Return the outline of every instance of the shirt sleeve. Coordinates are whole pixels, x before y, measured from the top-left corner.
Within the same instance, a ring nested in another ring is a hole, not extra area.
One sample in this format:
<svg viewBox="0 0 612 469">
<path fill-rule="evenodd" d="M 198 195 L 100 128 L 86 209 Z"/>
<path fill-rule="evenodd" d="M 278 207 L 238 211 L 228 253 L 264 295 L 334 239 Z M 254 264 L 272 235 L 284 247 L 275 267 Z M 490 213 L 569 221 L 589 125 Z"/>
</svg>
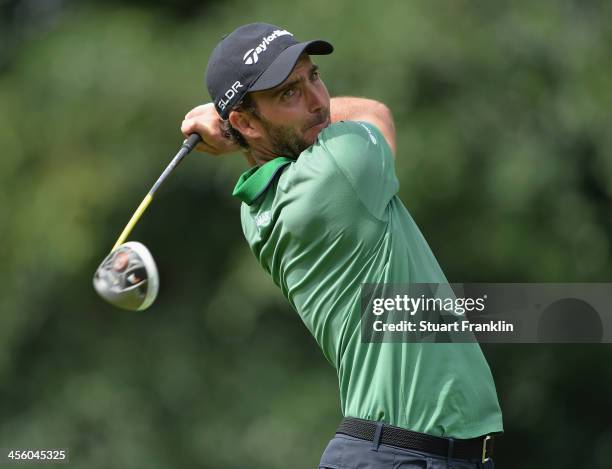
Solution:
<svg viewBox="0 0 612 469">
<path fill-rule="evenodd" d="M 393 154 L 386 140 L 377 127 L 370 123 L 351 121 L 341 121 L 327 128 L 322 143 L 340 171 L 349 182 L 359 199 L 372 215 L 378 218 L 382 218 L 387 206 L 399 189 L 399 184 L 395 171 Z"/>
</svg>

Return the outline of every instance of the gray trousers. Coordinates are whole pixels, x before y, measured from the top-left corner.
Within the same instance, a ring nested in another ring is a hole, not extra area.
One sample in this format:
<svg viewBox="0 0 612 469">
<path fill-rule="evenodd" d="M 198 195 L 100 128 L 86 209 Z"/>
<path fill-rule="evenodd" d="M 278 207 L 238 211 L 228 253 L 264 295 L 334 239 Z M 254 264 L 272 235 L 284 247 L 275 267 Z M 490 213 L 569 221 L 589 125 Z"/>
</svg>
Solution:
<svg viewBox="0 0 612 469">
<path fill-rule="evenodd" d="M 399 448 L 381 444 L 377 446 L 376 442 L 368 441 L 341 434 L 336 434 L 323 453 L 318 469 L 493 469 L 493 460 L 483 464 L 478 460 L 450 459 L 429 453 Z"/>
</svg>

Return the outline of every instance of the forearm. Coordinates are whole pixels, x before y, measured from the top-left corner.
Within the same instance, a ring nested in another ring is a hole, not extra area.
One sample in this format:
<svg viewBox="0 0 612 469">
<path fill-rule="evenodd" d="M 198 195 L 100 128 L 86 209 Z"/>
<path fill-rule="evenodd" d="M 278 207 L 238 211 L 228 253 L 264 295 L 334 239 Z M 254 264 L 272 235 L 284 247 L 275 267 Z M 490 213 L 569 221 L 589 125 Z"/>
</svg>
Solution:
<svg viewBox="0 0 612 469">
<path fill-rule="evenodd" d="M 344 96 L 342 97 L 333 97 L 330 101 L 330 110 L 332 122 L 337 122 L 343 120 L 358 120 L 365 114 L 379 114 L 383 113 L 386 106 L 379 102 L 372 99 L 356 97 Z"/>
<path fill-rule="evenodd" d="M 395 126 L 391 112 L 385 104 L 371 99 L 352 97 L 333 97 L 330 102 L 330 115 L 332 123 L 343 120 L 360 121 L 368 122 L 376 126 L 381 132 L 387 141 L 394 155 L 396 151 L 395 140 Z"/>
</svg>

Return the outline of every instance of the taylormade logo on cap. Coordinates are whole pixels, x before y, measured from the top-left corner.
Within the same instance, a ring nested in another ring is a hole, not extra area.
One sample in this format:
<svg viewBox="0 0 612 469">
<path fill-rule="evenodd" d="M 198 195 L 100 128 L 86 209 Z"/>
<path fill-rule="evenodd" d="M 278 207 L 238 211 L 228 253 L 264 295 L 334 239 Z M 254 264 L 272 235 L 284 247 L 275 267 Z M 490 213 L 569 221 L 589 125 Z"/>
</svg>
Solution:
<svg viewBox="0 0 612 469">
<path fill-rule="evenodd" d="M 250 65 L 254 64 L 258 62 L 259 54 L 266 51 L 269 44 L 277 38 L 282 36 L 287 35 L 293 36 L 293 34 L 285 30 L 274 30 L 273 33 L 263 38 L 262 42 L 255 48 L 250 49 L 243 55 L 243 60 L 246 65 Z"/>
</svg>

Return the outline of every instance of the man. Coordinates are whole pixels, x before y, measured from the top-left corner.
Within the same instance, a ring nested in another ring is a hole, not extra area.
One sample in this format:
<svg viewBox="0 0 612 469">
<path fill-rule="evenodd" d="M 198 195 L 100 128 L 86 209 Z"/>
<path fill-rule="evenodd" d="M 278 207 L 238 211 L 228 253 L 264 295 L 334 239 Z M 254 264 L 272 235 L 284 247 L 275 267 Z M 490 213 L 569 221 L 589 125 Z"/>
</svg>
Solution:
<svg viewBox="0 0 612 469">
<path fill-rule="evenodd" d="M 491 466 L 492 434 L 503 431 L 501 414 L 491 373 L 478 344 L 404 343 L 368 343 L 360 339 L 360 286 L 364 283 L 442 283 L 447 282 L 436 260 L 409 213 L 396 195 L 399 185 L 394 171 L 395 131 L 391 112 L 382 103 L 362 98 L 331 98 L 310 56 L 331 54 L 333 47 L 325 41 L 296 42 L 291 33 L 276 26 L 260 23 L 242 26 L 223 39 L 212 52 L 206 72 L 207 87 L 214 102 L 191 110 L 180 127 L 185 136 L 197 131 L 204 139 L 197 149 L 217 156 L 242 149 L 252 168 L 241 176 L 233 193 L 242 200 L 241 216 L 244 233 L 253 253 L 301 317 L 338 374 L 342 410 L 345 418 L 322 456 L 320 468 L 453 467 L 457 469 Z"/>
</svg>

